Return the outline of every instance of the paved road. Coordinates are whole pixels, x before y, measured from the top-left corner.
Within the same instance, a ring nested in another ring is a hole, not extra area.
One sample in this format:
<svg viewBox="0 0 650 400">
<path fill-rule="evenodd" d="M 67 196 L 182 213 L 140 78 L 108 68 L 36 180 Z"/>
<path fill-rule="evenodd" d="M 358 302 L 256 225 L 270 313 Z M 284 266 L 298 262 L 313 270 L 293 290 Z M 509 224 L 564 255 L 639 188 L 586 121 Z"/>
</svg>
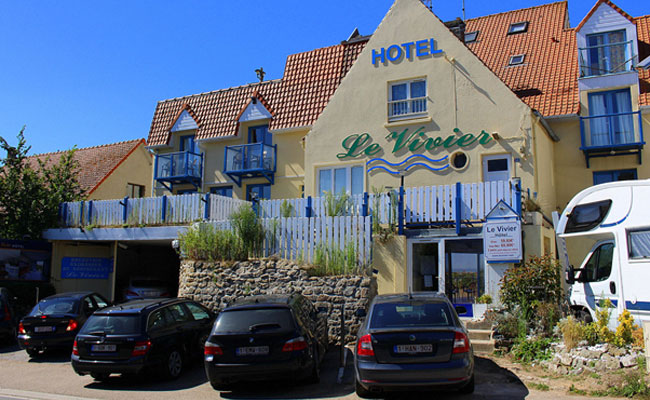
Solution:
<svg viewBox="0 0 650 400">
<path fill-rule="evenodd" d="M 187 369 L 178 380 L 170 382 L 162 381 L 153 376 L 135 380 L 128 380 L 118 376 L 101 383 L 88 376 L 81 377 L 75 374 L 69 364 L 69 353 L 65 352 L 46 355 L 35 359 L 30 359 L 25 352 L 13 347 L 0 348 L 0 400 L 35 399 L 43 400 L 84 399 L 132 400 L 147 399 L 163 400 L 204 399 L 356 399 L 350 353 L 341 384 L 337 383 L 339 362 L 338 352 L 333 350 L 328 353 L 322 367 L 321 383 L 316 385 L 296 384 L 290 382 L 256 383 L 235 388 L 229 392 L 216 392 L 207 382 L 202 366 L 195 365 Z M 440 393 L 434 397 L 442 399 L 497 399 L 511 400 L 526 399 L 555 400 L 564 396 L 557 393 L 529 391 L 517 376 L 497 365 L 487 358 L 477 357 L 476 392 L 472 395 L 461 396 L 455 393 Z M 417 395 L 395 394 L 388 398 L 396 399 L 421 398 Z M 574 400 L 579 400 L 580 396 L 569 396 Z"/>
</svg>

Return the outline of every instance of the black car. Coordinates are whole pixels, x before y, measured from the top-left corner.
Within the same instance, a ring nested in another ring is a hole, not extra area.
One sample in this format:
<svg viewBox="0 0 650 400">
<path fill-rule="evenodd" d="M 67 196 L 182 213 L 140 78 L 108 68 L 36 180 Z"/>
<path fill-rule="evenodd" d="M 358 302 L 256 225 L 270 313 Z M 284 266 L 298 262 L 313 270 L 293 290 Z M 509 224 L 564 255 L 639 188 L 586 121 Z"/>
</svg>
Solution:
<svg viewBox="0 0 650 400">
<path fill-rule="evenodd" d="M 358 333 L 355 355 L 356 392 L 359 397 L 368 397 L 385 391 L 394 390 L 434 389 L 436 388 L 457 389 L 464 393 L 471 393 L 474 389 L 474 360 L 472 347 L 466 330 L 458 317 L 455 309 L 444 294 L 436 293 L 420 293 L 416 294 L 377 295 L 370 306 L 369 312 Z"/>
<path fill-rule="evenodd" d="M 58 294 L 42 299 L 20 322 L 18 328 L 18 341 L 21 348 L 25 349 L 30 356 L 35 356 L 41 351 L 54 348 L 72 348 L 75 337 L 90 315 L 94 312 L 109 305 L 108 301 L 98 293 L 92 292 L 70 292 Z"/>
<path fill-rule="evenodd" d="M 73 370 L 80 375 L 89 375 L 98 380 L 107 379 L 112 372 L 125 375 L 136 374 L 146 369 L 159 369 L 166 378 L 173 379 L 180 375 L 185 364 L 193 358 L 200 360 L 203 352 L 203 345 L 210 331 L 215 315 L 201 304 L 190 300 L 174 298 L 172 299 L 158 299 L 136 300 L 107 308 L 97 312 L 91 316 L 75 340 L 71 358 Z"/>
<path fill-rule="evenodd" d="M 268 380 L 286 378 L 305 378 L 312 382 L 319 382 L 320 364 L 327 350 L 328 340 L 326 317 L 318 313 L 310 301 L 300 294 L 274 295 L 245 297 L 236 301 L 221 312 L 215 323 L 209 338 L 205 344 L 204 359 L 206 373 L 213 388 L 219 390 L 232 383 L 243 381 Z"/>
<path fill-rule="evenodd" d="M 12 342 L 16 339 L 17 329 L 18 323 L 17 316 L 14 305 L 15 298 L 7 288 L 1 287 L 0 288 L 0 344 L 4 344 Z"/>
</svg>

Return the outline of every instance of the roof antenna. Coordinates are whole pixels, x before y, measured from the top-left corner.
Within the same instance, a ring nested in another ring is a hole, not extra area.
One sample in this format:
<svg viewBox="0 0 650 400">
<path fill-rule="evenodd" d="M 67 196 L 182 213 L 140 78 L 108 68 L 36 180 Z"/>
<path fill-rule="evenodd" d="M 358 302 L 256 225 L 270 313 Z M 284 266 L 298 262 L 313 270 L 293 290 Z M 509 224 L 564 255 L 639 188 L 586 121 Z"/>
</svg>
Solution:
<svg viewBox="0 0 650 400">
<path fill-rule="evenodd" d="M 255 70 L 255 71 L 260 82 L 263 82 L 265 74 L 266 74 L 261 66 L 260 68 Z"/>
<path fill-rule="evenodd" d="M 466 19 L 465 12 L 465 0 L 462 0 L 462 9 L 463 21 L 467 20 Z"/>
</svg>

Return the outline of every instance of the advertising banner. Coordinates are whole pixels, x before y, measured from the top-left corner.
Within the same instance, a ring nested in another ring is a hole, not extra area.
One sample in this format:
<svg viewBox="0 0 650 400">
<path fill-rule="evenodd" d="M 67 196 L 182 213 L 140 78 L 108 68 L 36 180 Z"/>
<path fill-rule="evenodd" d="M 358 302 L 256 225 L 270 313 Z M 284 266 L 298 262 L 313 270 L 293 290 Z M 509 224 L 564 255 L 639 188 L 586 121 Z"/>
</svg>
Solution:
<svg viewBox="0 0 650 400">
<path fill-rule="evenodd" d="M 51 259 L 51 244 L 46 242 L 18 240 L 10 240 L 0 239 L 0 280 L 25 281 L 49 281 Z"/>
<path fill-rule="evenodd" d="M 61 264 L 61 279 L 108 279 L 110 274 L 113 272 L 113 258 L 83 257 L 63 257 Z"/>
<path fill-rule="evenodd" d="M 485 260 L 489 263 L 513 263 L 522 261 L 522 249 L 521 222 L 518 220 L 502 220 L 500 221 L 489 221 L 485 223 L 483 227 L 484 243 L 484 252 Z"/>
</svg>

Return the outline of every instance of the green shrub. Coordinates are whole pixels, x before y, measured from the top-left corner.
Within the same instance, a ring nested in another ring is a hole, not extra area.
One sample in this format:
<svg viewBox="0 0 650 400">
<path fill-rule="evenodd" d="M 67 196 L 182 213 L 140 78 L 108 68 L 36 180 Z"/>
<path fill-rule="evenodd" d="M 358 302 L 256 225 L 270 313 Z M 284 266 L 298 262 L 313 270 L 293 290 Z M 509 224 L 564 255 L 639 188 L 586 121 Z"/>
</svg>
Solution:
<svg viewBox="0 0 650 400">
<path fill-rule="evenodd" d="M 623 384 L 620 386 L 613 386 L 608 389 L 608 394 L 611 396 L 626 397 L 631 398 L 637 396 L 642 396 L 645 398 L 650 395 L 650 388 L 645 379 L 645 375 L 639 370 L 631 371 L 625 374 Z"/>
<path fill-rule="evenodd" d="M 518 308 L 516 308 L 508 312 L 496 314 L 495 319 L 495 328 L 498 333 L 508 339 L 512 339 L 520 337 L 525 337 L 526 333 L 526 322 L 521 315 Z"/>
<path fill-rule="evenodd" d="M 492 304 L 493 300 L 491 296 L 488 294 L 484 294 L 477 298 L 476 303 L 479 304 Z"/>
<path fill-rule="evenodd" d="M 548 360 L 551 356 L 551 352 L 549 350 L 553 339 L 547 338 L 518 338 L 512 349 L 512 354 L 516 360 L 526 363 L 534 361 Z"/>
<path fill-rule="evenodd" d="M 360 273 L 360 269 L 358 262 L 357 252 L 353 242 L 347 242 L 343 250 L 335 246 L 321 243 L 316 246 L 314 252 L 313 266 L 309 270 L 310 275 L 315 276 L 338 275 L 356 274 Z"/>
<path fill-rule="evenodd" d="M 562 334 L 563 341 L 567 349 L 571 349 L 575 348 L 580 341 L 584 339 L 585 333 L 585 326 L 579 321 L 572 316 L 570 314 L 568 317 L 560 321 L 558 325 L 560 330 Z"/>
<path fill-rule="evenodd" d="M 285 199 L 282 203 L 280 207 L 280 215 L 284 218 L 288 218 L 293 217 L 294 213 L 294 206 L 291 204 Z"/>
<path fill-rule="evenodd" d="M 202 223 L 191 226 L 186 232 L 179 234 L 180 253 L 185 258 L 195 260 L 218 261 L 224 261 L 243 260 L 247 259 L 242 240 L 231 231 L 227 230 L 218 230 L 212 225 L 206 223 Z"/>
<path fill-rule="evenodd" d="M 260 256 L 265 236 L 265 231 L 260 219 L 250 205 L 244 204 L 230 216 L 230 221 L 237 236 L 241 239 L 245 252 L 249 256 Z"/>
<path fill-rule="evenodd" d="M 343 190 L 338 195 L 333 192 L 325 191 L 325 211 L 327 216 L 341 216 L 346 215 L 350 205 L 350 195 Z"/>
</svg>

